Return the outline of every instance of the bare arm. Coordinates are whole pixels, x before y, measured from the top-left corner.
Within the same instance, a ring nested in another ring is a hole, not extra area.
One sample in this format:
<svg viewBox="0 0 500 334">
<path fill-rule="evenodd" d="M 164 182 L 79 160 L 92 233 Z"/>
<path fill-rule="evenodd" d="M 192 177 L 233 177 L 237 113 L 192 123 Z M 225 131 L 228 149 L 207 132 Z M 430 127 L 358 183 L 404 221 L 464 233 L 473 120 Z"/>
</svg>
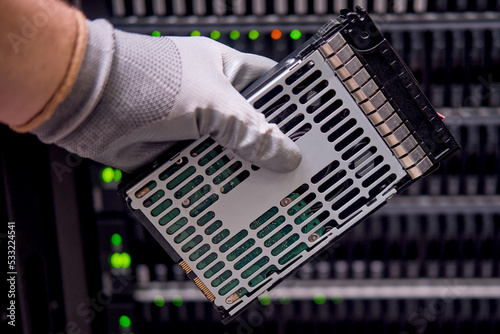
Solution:
<svg viewBox="0 0 500 334">
<path fill-rule="evenodd" d="M 0 122 L 13 126 L 17 126 L 25 124 L 41 111 L 58 89 L 67 71 L 71 58 L 77 33 L 77 27 L 74 20 L 75 10 L 70 8 L 67 4 L 57 0 L 1 0 L 0 6 Z"/>
</svg>

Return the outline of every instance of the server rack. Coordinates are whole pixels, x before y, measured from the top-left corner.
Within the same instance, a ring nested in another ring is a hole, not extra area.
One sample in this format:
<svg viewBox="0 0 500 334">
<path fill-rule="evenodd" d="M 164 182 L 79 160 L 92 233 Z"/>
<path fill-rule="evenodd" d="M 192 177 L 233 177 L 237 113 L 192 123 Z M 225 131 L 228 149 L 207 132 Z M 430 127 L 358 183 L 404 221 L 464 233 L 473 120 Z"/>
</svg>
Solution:
<svg viewBox="0 0 500 334">
<path fill-rule="evenodd" d="M 393 46 L 413 72 L 432 103 L 446 118 L 446 123 L 462 146 L 462 151 L 444 163 L 437 172 L 420 181 L 345 236 L 329 250 L 307 265 L 292 279 L 286 281 L 240 317 L 225 327 L 220 323 L 217 313 L 185 275 L 181 268 L 172 262 L 139 223 L 134 220 L 122 199 L 115 194 L 120 172 L 86 161 L 56 148 L 43 146 L 30 136 L 19 136 L 2 127 L 2 170 L 6 220 L 15 220 L 18 228 L 18 262 L 23 275 L 18 276 L 20 314 L 25 334 L 39 327 L 45 332 L 68 332 L 79 329 L 84 333 L 103 333 L 221 332 L 288 333 L 302 332 L 467 333 L 474 332 L 497 333 L 500 327 L 500 1 L 475 1 L 375 0 L 353 1 L 173 0 L 125 0 L 93 1 L 75 1 L 90 18 L 108 18 L 118 29 L 157 36 L 198 34 L 211 37 L 239 50 L 263 55 L 279 60 L 296 48 L 342 8 L 360 5 L 367 8 Z M 15 150 L 25 150 L 25 159 L 13 163 Z"/>
</svg>

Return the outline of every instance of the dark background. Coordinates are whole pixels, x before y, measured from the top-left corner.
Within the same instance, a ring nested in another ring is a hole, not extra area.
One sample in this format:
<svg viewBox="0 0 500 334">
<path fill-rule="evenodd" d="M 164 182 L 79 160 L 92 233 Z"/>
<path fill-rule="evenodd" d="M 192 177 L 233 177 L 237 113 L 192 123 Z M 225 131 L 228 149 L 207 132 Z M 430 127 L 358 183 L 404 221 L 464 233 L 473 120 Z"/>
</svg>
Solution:
<svg viewBox="0 0 500 334">
<path fill-rule="evenodd" d="M 436 173 L 420 181 L 346 235 L 334 246 L 275 289 L 271 301 L 263 299 L 226 327 L 220 323 L 218 313 L 136 220 L 116 192 L 118 182 L 105 183 L 100 176 L 104 166 L 82 159 L 56 147 L 43 145 L 34 136 L 16 134 L 4 126 L 0 126 L 0 198 L 2 226 L 0 244 L 3 255 L 7 246 L 7 221 L 16 222 L 17 306 L 15 330 L 25 333 L 287 333 L 369 332 L 374 333 L 500 333 L 500 1 L 482 0 L 323 1 L 319 0 L 266 1 L 260 0 L 208 0 L 176 1 L 154 0 L 80 0 L 75 2 L 89 18 L 107 18 L 118 28 L 143 34 L 188 35 L 195 30 L 208 37 L 215 30 L 220 32 L 219 41 L 242 51 L 256 53 L 280 60 L 311 36 L 329 19 L 336 17 L 339 8 L 362 3 L 412 71 L 436 109 L 446 117 L 446 123 L 462 146 L 463 150 L 446 161 Z M 113 253 L 129 253 L 132 263 L 126 268 L 114 268 L 109 260 Z M 2 326 L 9 329 L 6 308 L 2 306 L 0 315 Z M 280 29 L 283 35 L 278 41 L 270 37 L 272 29 Z M 130 327 L 119 326 L 122 315 L 131 318 Z M 116 233 L 122 237 L 121 245 L 113 245 L 110 238 Z M 296 41 L 288 35 L 296 28 L 303 35 Z M 251 30 L 257 30 L 260 36 L 253 41 L 247 36 Z M 237 41 L 229 37 L 232 30 L 241 32 Z M 7 287 L 2 288 L 1 295 L 7 295 Z"/>
</svg>

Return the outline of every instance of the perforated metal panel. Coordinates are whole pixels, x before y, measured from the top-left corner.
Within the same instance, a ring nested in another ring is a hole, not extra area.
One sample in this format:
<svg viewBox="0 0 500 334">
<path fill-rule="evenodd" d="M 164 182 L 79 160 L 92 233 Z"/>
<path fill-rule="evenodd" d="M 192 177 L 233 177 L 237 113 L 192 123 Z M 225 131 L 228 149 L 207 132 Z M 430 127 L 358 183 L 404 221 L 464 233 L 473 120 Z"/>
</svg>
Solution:
<svg viewBox="0 0 500 334">
<path fill-rule="evenodd" d="M 249 102 L 298 144 L 303 154 L 302 163 L 295 171 L 283 174 L 257 168 L 242 160 L 207 137 L 198 140 L 169 162 L 163 165 L 127 191 L 132 209 L 140 210 L 183 259 L 182 266 L 186 272 L 196 276 L 195 283 L 215 305 L 229 311 L 229 316 L 236 313 L 272 285 L 309 259 L 320 249 L 385 201 L 396 192 L 394 185 L 408 174 L 362 110 L 335 74 L 323 55 L 316 51 L 277 77 L 258 93 L 249 98 Z"/>
<path fill-rule="evenodd" d="M 150 231 L 185 271 L 207 298 L 222 312 L 225 323 L 239 313 L 262 293 L 271 288 L 334 241 L 337 237 L 382 205 L 399 190 L 430 171 L 434 165 L 457 149 L 458 145 L 422 93 L 411 74 L 375 27 L 365 11 L 358 7 L 356 13 L 345 11 L 338 21 L 332 19 L 306 43 L 243 92 L 248 101 L 272 123 L 298 144 L 303 156 L 299 167 L 290 173 L 277 173 L 254 166 L 219 145 L 210 137 L 201 138 L 125 190 L 129 204 Z M 431 144 L 427 143 L 429 136 L 435 139 Z"/>
</svg>

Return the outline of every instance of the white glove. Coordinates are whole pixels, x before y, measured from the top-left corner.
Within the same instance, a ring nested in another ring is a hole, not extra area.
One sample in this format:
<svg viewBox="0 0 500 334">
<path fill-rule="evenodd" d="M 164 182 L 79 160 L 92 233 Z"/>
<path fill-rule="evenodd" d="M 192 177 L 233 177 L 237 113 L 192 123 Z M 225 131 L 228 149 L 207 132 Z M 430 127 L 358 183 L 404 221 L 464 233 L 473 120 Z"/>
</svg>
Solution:
<svg viewBox="0 0 500 334">
<path fill-rule="evenodd" d="M 176 141 L 199 138 L 208 133 L 221 145 L 232 150 L 244 159 L 258 166 L 281 172 L 290 171 L 297 167 L 301 159 L 299 148 L 274 125 L 266 122 L 263 115 L 257 112 L 238 92 L 276 64 L 267 58 L 239 52 L 210 39 L 201 37 L 152 37 L 127 33 L 115 29 L 105 20 L 87 21 L 89 29 L 89 38 L 84 60 L 74 87 L 49 120 L 33 131 L 44 142 L 53 143 L 79 155 L 130 172 L 155 159 Z"/>
</svg>

